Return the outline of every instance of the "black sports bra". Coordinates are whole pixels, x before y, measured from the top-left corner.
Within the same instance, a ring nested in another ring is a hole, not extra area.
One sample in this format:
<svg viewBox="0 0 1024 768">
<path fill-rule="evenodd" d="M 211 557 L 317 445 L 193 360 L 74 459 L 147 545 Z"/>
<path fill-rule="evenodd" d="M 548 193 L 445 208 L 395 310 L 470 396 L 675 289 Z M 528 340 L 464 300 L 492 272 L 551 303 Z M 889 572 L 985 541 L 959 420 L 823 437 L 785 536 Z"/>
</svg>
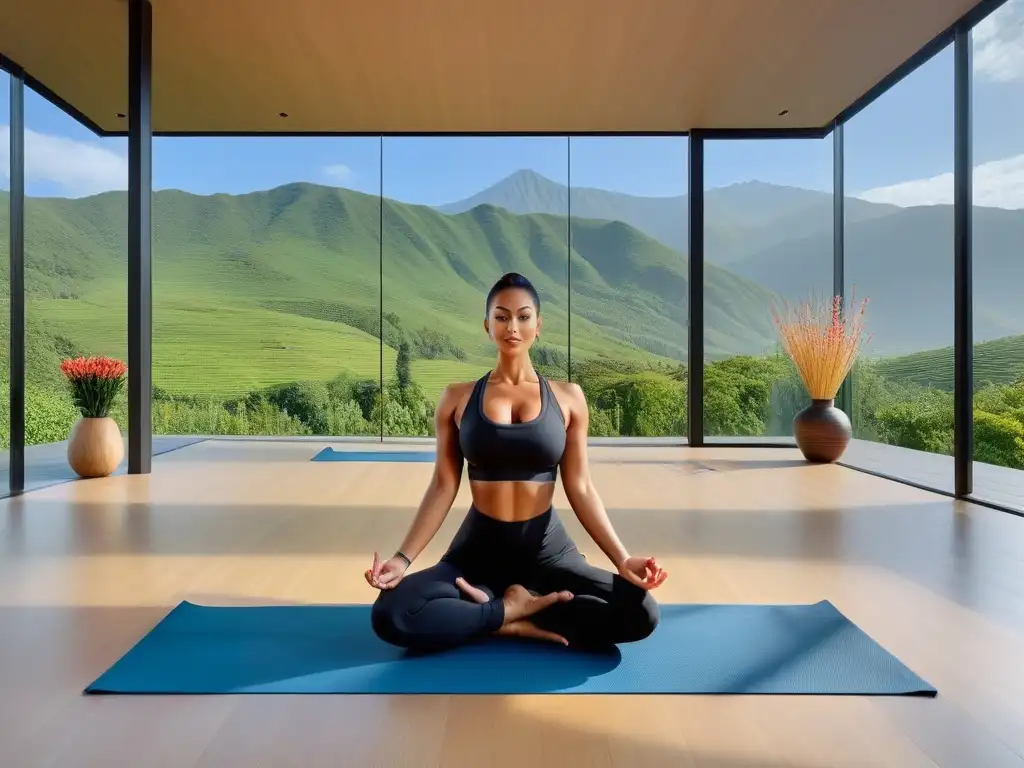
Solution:
<svg viewBox="0 0 1024 768">
<path fill-rule="evenodd" d="M 539 375 L 542 405 L 538 417 L 530 421 L 510 424 L 495 422 L 485 415 L 483 407 L 484 393 L 490 372 L 477 381 L 464 411 L 459 427 L 459 445 L 468 465 L 468 475 L 471 480 L 486 481 L 512 481 L 553 482 L 557 476 L 557 470 L 566 444 L 566 427 L 564 417 L 547 380 Z"/>
</svg>

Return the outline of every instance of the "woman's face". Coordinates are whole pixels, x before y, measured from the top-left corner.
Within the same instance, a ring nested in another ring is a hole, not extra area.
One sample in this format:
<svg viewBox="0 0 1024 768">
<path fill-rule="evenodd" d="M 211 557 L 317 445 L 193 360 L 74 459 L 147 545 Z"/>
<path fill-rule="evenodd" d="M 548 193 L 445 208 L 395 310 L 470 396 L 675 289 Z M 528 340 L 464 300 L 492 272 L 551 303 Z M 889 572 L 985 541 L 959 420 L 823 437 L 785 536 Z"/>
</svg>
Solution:
<svg viewBox="0 0 1024 768">
<path fill-rule="evenodd" d="M 528 350 L 539 334 L 541 323 L 536 307 L 530 293 L 522 288 L 506 288 L 495 296 L 485 323 L 485 329 L 501 351 L 511 354 Z"/>
</svg>

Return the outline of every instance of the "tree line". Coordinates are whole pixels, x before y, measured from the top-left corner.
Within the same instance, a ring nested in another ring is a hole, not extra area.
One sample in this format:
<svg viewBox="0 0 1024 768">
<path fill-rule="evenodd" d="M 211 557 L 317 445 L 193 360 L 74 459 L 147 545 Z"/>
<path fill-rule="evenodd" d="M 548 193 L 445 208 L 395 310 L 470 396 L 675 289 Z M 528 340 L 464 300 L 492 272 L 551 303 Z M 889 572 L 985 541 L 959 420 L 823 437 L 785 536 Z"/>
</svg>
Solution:
<svg viewBox="0 0 1024 768">
<path fill-rule="evenodd" d="M 434 403 L 413 378 L 411 348 L 405 340 L 399 345 L 395 368 L 385 381 L 343 374 L 328 381 L 306 380 L 275 386 L 230 399 L 154 390 L 153 425 L 154 434 L 284 436 L 432 436 Z M 687 366 L 601 359 L 572 360 L 571 379 L 582 386 L 591 409 L 590 434 L 596 437 L 685 436 L 687 429 Z M 783 355 L 758 357 L 739 356 L 708 363 L 705 368 L 704 421 L 708 436 L 790 436 L 792 417 L 806 405 L 807 397 L 793 364 Z M 953 448 L 953 402 L 951 393 L 883 376 L 872 361 L 859 361 L 852 373 L 853 405 L 851 416 L 857 437 L 950 456 Z M 976 392 L 974 402 L 975 459 L 985 462 L 1024 470 L 1024 379 L 1008 385 L 987 384 Z M 68 392 L 48 386 L 28 385 L 26 393 L 26 443 L 37 444 L 65 440 L 78 415 Z M 538 347 L 533 354 L 536 370 L 552 379 L 570 379 L 569 361 L 559 349 Z M 8 399 L 0 396 L 0 420 L 4 447 L 9 447 Z M 127 403 L 122 396 L 111 415 L 127 431 Z"/>
</svg>

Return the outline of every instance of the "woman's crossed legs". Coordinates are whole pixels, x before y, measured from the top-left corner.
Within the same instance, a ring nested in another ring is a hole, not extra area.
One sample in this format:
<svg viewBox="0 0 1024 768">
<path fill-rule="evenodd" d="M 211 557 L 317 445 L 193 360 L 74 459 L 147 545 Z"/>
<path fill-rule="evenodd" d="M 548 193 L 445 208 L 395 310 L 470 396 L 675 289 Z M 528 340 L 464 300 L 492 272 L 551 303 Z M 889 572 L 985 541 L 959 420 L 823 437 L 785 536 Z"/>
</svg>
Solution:
<svg viewBox="0 0 1024 768">
<path fill-rule="evenodd" d="M 393 645 L 416 650 L 442 650 L 471 642 L 492 634 L 527 635 L 560 642 L 563 638 L 570 646 L 597 647 L 640 640 L 650 635 L 659 623 L 658 604 L 647 590 L 629 583 L 619 575 L 590 565 L 573 546 L 559 557 L 507 575 L 466 572 L 458 564 L 445 560 L 429 568 L 406 576 L 395 588 L 381 591 L 372 609 L 372 627 L 380 638 Z"/>
</svg>

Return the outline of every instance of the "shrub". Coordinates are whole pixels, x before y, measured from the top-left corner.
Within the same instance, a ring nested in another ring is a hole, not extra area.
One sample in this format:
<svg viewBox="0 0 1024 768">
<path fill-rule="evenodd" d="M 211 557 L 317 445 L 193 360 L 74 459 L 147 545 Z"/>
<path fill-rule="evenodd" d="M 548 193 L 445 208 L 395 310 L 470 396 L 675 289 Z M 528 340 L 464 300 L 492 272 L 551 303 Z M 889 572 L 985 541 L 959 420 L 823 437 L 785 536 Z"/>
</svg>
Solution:
<svg viewBox="0 0 1024 768">
<path fill-rule="evenodd" d="M 615 434 L 626 436 L 656 436 L 684 434 L 686 422 L 686 405 L 685 388 L 682 384 L 658 373 L 643 373 L 622 378 L 604 388 L 594 397 L 594 404 L 614 417 Z"/>
<path fill-rule="evenodd" d="M 1013 468 L 1024 468 L 1024 424 L 1009 416 L 998 415 L 975 409 L 974 414 L 974 460 Z"/>
<path fill-rule="evenodd" d="M 933 396 L 914 402 L 899 402 L 881 409 L 875 414 L 880 431 L 880 436 L 885 442 L 907 448 L 938 453 L 951 454 L 953 442 L 953 412 L 952 403 Z"/>
<path fill-rule="evenodd" d="M 71 429 L 81 416 L 80 412 L 70 394 L 44 388 L 26 387 L 25 400 L 25 424 L 26 444 L 31 445 L 62 441 L 68 439 Z M 9 426 L 6 430 L 9 446 Z M 9 405 L 5 405 L 5 410 L 9 412 Z"/>
<path fill-rule="evenodd" d="M 285 413 L 296 418 L 306 426 L 311 434 L 324 435 L 329 433 L 330 427 L 328 414 L 330 409 L 330 396 L 327 384 L 321 381 L 299 381 L 273 388 L 266 394 L 266 401 Z M 262 411 L 262 397 L 258 396 L 247 403 L 250 409 Z"/>
</svg>

